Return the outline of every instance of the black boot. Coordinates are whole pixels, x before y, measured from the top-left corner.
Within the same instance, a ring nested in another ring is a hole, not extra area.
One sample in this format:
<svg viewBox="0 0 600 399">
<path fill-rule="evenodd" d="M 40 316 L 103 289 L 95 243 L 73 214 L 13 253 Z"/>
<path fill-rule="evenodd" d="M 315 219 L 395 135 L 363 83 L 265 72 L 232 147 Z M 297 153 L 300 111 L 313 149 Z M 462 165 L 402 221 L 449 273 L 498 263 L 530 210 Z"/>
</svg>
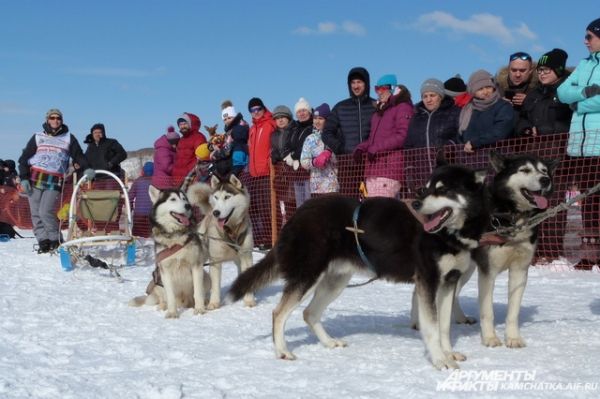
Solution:
<svg viewBox="0 0 600 399">
<path fill-rule="evenodd" d="M 40 254 L 46 253 L 49 252 L 50 245 L 51 241 L 47 239 L 43 240 L 38 243 L 37 253 Z"/>
<path fill-rule="evenodd" d="M 48 246 L 48 252 L 51 252 L 55 250 L 59 247 L 60 244 L 58 240 L 50 240 Z"/>
</svg>

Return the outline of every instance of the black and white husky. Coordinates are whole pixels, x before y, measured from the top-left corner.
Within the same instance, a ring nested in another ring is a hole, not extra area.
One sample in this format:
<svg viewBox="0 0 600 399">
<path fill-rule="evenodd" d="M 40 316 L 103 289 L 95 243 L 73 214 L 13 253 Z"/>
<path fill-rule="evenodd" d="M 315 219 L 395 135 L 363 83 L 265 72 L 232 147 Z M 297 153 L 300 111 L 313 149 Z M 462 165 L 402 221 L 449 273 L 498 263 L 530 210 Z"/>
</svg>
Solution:
<svg viewBox="0 0 600 399">
<path fill-rule="evenodd" d="M 194 219 L 191 206 L 185 194 L 178 190 L 163 190 L 150 186 L 149 193 L 153 205 L 150 217 L 150 221 L 152 229 L 152 237 L 155 243 L 156 268 L 146 291 L 147 295 L 134 298 L 128 303 L 132 306 L 151 305 L 158 305 L 159 309 L 166 310 L 165 318 L 178 318 L 178 307 L 194 308 L 194 314 L 201 314 L 205 312 L 205 299 L 210 287 L 209 275 L 202 269 L 206 258 L 202 243 L 196 231 L 197 225 Z"/>
<path fill-rule="evenodd" d="M 356 200 L 335 195 L 312 199 L 301 206 L 283 228 L 275 246 L 261 261 L 238 277 L 232 285 L 227 299 L 235 301 L 281 277 L 285 282 L 281 301 L 273 312 L 273 337 L 277 358 L 292 360 L 296 357 L 288 350 L 284 336 L 285 323 L 292 311 L 306 298 L 312 295 L 312 300 L 304 311 L 304 319 L 325 347 L 344 347 L 346 343 L 329 335 L 320 321 L 325 309 L 345 288 L 355 272 L 362 272 L 395 282 L 415 282 L 419 307 L 419 316 L 422 336 L 435 368 L 458 368 L 456 360 L 464 360 L 465 356 L 452 350 L 449 331 L 453 296 L 456 284 L 462 273 L 469 267 L 471 250 L 476 246 L 489 218 L 485 205 L 484 184 L 485 172 L 476 172 L 460 166 L 440 165 L 434 171 L 428 183 L 412 206 L 420 214 L 426 216 L 428 222 L 421 224 L 403 202 L 387 198 L 372 198 L 360 203 Z"/>
<path fill-rule="evenodd" d="M 506 243 L 479 247 L 473 253 L 473 258 L 478 267 L 478 276 L 481 336 L 483 345 L 493 347 L 502 345 L 494 330 L 493 289 L 497 275 L 505 270 L 509 270 L 508 305 L 505 336 L 507 347 L 515 348 L 524 347 L 525 343 L 520 335 L 518 321 L 521 303 L 527 280 L 529 268 L 536 248 L 538 229 L 534 227 L 521 229 L 517 234 L 505 237 Z M 548 198 L 553 190 L 552 174 L 558 165 L 558 160 L 547 161 L 528 155 L 506 157 L 494 152 L 490 154 L 490 162 L 496 173 L 490 186 L 492 219 L 494 225 L 507 228 L 526 224 L 530 218 L 548 207 Z"/>
</svg>

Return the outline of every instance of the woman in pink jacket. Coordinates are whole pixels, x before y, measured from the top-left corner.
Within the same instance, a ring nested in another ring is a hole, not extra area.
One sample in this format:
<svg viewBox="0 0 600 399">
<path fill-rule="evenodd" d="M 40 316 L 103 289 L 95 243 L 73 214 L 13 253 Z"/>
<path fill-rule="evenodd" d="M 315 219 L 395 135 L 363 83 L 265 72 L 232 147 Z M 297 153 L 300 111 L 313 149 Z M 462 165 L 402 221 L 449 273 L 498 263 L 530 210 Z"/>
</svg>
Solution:
<svg viewBox="0 0 600 399">
<path fill-rule="evenodd" d="M 377 82 L 375 88 L 378 98 L 376 105 L 376 110 L 371 119 L 370 135 L 368 139 L 358 145 L 354 152 L 354 157 L 357 162 L 362 162 L 364 153 L 366 154 L 365 175 L 367 190 L 369 196 L 395 197 L 399 192 L 404 178 L 403 154 L 401 150 L 406 139 L 410 120 L 414 112 L 410 93 L 405 86 L 397 84 L 396 75 L 384 75 Z"/>
<path fill-rule="evenodd" d="M 173 126 L 169 126 L 166 134 L 163 135 L 156 140 L 154 144 L 154 148 L 155 150 L 153 159 L 154 165 L 154 171 L 152 177 L 152 185 L 161 189 L 174 187 L 174 184 L 171 179 L 176 149 L 180 137 L 178 133 L 176 133 Z"/>
</svg>

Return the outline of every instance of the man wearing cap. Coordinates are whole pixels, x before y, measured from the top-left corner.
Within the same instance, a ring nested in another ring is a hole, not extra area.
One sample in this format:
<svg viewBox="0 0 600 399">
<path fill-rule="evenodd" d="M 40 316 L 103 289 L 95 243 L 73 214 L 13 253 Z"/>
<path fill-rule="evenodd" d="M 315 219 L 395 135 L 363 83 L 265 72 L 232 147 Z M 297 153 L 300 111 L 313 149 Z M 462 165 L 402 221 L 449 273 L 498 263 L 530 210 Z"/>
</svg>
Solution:
<svg viewBox="0 0 600 399">
<path fill-rule="evenodd" d="M 289 155 L 289 141 L 291 132 L 294 128 L 295 121 L 294 123 L 291 110 L 286 105 L 279 105 L 274 108 L 272 115 L 276 125 L 276 129 L 271 136 L 271 161 L 274 165 L 283 160 Z"/>
<path fill-rule="evenodd" d="M 75 169 L 84 169 L 84 175 L 91 180 L 95 175 L 94 170 L 88 168 L 88 163 L 75 136 L 69 133 L 68 125 L 63 124 L 63 113 L 54 107 L 46 113 L 46 121 L 42 124 L 43 130 L 34 134 L 26 145 L 18 161 L 22 188 L 28 197 L 33 228 L 33 232 L 38 242 L 37 253 L 46 253 L 54 250 L 59 246 L 60 234 L 58 220 L 55 213 L 56 203 L 60 196 L 65 175 L 69 167 L 69 161 L 72 157 Z"/>
<path fill-rule="evenodd" d="M 600 180 L 600 117 L 600 18 L 593 20 L 587 27 L 584 38 L 584 43 L 589 52 L 589 56 L 582 60 L 568 78 L 557 89 L 558 98 L 561 102 L 569 104 L 573 110 L 567 147 L 566 167 L 571 171 L 589 171 L 577 177 L 581 191 L 589 189 Z M 583 223 L 586 232 L 590 233 L 588 239 L 593 238 L 597 239 L 600 232 L 598 221 L 600 217 L 600 195 L 595 194 L 588 197 L 583 201 L 582 208 Z M 592 266 L 599 263 L 600 259 L 592 259 L 589 255 L 587 259 L 583 259 L 576 267 L 582 269 L 591 270 Z"/>
<path fill-rule="evenodd" d="M 201 124 L 199 117 L 194 114 L 185 111 L 177 120 L 177 125 L 182 136 L 177 146 L 172 173 L 176 182 L 181 182 L 186 175 L 195 167 L 196 163 L 195 150 L 199 145 L 207 142 L 205 136 L 199 131 Z"/>
</svg>

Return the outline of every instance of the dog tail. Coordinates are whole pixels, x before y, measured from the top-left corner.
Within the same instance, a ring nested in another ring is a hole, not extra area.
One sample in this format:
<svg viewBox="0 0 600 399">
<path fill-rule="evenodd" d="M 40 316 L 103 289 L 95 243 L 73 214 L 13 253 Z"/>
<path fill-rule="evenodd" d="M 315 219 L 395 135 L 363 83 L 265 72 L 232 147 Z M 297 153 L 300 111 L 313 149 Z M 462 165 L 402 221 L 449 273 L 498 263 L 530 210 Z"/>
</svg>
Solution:
<svg viewBox="0 0 600 399">
<path fill-rule="evenodd" d="M 228 303 L 232 303 L 241 299 L 245 294 L 257 291 L 266 286 L 279 277 L 279 267 L 277 261 L 276 261 L 275 250 L 271 250 L 266 256 L 255 265 L 251 267 L 238 276 L 236 280 L 233 283 L 226 297 L 225 302 Z"/>
<path fill-rule="evenodd" d="M 203 215 L 206 215 L 212 212 L 209 201 L 209 199 L 212 193 L 212 189 L 210 185 L 206 183 L 196 183 L 189 187 L 186 194 L 191 204 L 199 207 Z"/>
</svg>

